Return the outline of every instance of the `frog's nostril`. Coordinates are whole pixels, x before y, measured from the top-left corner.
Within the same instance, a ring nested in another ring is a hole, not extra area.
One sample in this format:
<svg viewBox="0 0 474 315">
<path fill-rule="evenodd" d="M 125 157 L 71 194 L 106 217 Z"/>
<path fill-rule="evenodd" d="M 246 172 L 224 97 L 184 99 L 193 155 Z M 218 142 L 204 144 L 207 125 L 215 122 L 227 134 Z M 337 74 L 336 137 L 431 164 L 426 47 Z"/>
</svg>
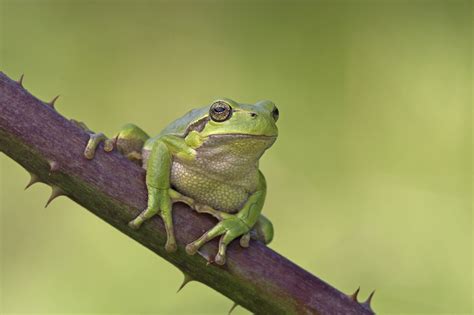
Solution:
<svg viewBox="0 0 474 315">
<path fill-rule="evenodd" d="M 278 121 L 279 115 L 279 111 L 277 107 L 275 106 L 273 109 L 272 114 L 273 117 L 276 123 L 277 119 Z"/>
<path fill-rule="evenodd" d="M 254 112 L 251 112 L 250 115 L 252 118 L 255 118 L 258 114 Z"/>
</svg>

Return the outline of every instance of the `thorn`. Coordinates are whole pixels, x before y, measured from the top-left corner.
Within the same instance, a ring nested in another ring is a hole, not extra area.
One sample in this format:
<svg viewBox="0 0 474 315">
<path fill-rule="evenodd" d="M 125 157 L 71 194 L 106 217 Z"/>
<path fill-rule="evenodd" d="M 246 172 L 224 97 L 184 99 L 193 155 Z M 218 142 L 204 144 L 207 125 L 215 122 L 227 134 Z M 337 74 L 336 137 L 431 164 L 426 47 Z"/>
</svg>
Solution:
<svg viewBox="0 0 474 315">
<path fill-rule="evenodd" d="M 180 292 L 188 283 L 194 280 L 191 276 L 185 273 L 184 274 L 184 279 L 182 283 L 178 289 L 176 293 Z"/>
<path fill-rule="evenodd" d="M 50 170 L 50 175 L 52 171 L 53 172 L 54 172 L 58 170 L 59 168 L 59 164 L 55 161 L 49 161 L 48 164 L 49 162 Z"/>
<path fill-rule="evenodd" d="M 22 88 L 23 86 L 23 82 L 24 74 L 21 74 L 21 75 L 18 81 L 17 82 Z"/>
<path fill-rule="evenodd" d="M 49 103 L 47 103 L 51 108 L 55 109 L 55 103 L 57 99 L 58 99 L 60 95 L 58 95 L 52 99 Z"/>
<path fill-rule="evenodd" d="M 56 186 L 52 186 L 52 191 L 51 195 L 45 205 L 45 208 L 56 198 L 60 196 L 66 195 L 65 194 L 65 193 L 60 187 Z"/>
<path fill-rule="evenodd" d="M 233 311 L 239 304 L 238 305 L 235 301 L 234 303 L 231 307 L 228 313 L 228 315 L 232 315 L 231 314 Z"/>
<path fill-rule="evenodd" d="M 370 294 L 366 301 L 360 304 L 362 305 L 362 306 L 371 311 L 372 311 L 371 306 L 371 302 L 373 297 L 375 293 L 375 290 L 373 290 Z"/>
<path fill-rule="evenodd" d="M 364 303 L 369 305 L 370 306 L 372 299 L 375 293 L 375 290 L 373 290 L 366 301 Z"/>
<path fill-rule="evenodd" d="M 360 287 L 356 288 L 358 289 L 351 295 L 348 295 L 349 298 L 356 302 L 358 302 L 358 299 L 357 299 L 360 289 Z"/>
<path fill-rule="evenodd" d="M 31 177 L 29 182 L 24 189 L 26 190 L 27 189 L 32 186 L 32 185 L 36 183 L 41 182 L 40 178 L 35 174 L 31 172 L 30 173 L 30 177 Z"/>
</svg>

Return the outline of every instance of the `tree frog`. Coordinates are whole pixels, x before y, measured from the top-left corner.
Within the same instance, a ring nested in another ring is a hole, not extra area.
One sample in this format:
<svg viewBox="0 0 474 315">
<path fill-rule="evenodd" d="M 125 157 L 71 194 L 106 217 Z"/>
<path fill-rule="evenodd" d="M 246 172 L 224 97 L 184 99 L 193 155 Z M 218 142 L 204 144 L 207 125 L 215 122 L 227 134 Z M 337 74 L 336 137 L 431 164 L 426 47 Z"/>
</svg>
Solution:
<svg viewBox="0 0 474 315">
<path fill-rule="evenodd" d="M 266 191 L 265 179 L 259 168 L 259 160 L 262 155 L 275 141 L 278 135 L 277 122 L 280 113 L 272 101 L 261 101 L 253 105 L 238 103 L 230 99 L 223 98 L 215 101 L 210 105 L 190 111 L 170 124 L 154 137 L 150 137 L 140 128 L 132 124 L 127 124 L 110 140 L 102 133 L 92 133 L 84 152 L 86 158 L 93 159 L 95 150 L 100 142 L 104 141 L 104 150 L 108 152 L 115 148 L 129 159 L 141 165 L 146 171 L 146 185 L 148 192 L 148 207 L 129 223 L 129 228 L 138 229 L 142 223 L 157 214 L 161 216 L 166 230 L 167 238 L 165 249 L 170 252 L 177 250 L 171 211 L 173 202 L 184 202 L 196 211 L 213 215 L 219 222 L 199 238 L 186 246 L 185 251 L 192 256 L 199 248 L 212 239 L 220 236 L 219 248 L 213 262 L 221 265 L 225 264 L 227 245 L 239 236 L 242 247 L 248 247 L 251 229 L 256 230 L 266 244 L 273 239 L 273 224 L 261 214 L 265 199 Z"/>
</svg>

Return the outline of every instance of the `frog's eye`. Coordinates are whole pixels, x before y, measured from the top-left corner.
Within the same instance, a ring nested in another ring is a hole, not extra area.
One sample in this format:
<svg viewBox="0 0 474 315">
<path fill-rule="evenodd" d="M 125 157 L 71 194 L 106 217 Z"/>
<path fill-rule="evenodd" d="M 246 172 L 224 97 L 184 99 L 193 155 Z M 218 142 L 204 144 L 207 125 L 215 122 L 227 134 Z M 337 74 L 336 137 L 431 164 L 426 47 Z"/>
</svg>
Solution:
<svg viewBox="0 0 474 315">
<path fill-rule="evenodd" d="M 279 111 L 277 107 L 275 106 L 272 112 L 272 115 L 276 123 L 277 119 L 278 121 L 279 115 Z"/>
<path fill-rule="evenodd" d="M 232 110 L 231 106 L 227 103 L 223 101 L 216 101 L 211 105 L 209 113 L 211 119 L 217 122 L 222 122 L 230 118 L 232 114 Z"/>
</svg>

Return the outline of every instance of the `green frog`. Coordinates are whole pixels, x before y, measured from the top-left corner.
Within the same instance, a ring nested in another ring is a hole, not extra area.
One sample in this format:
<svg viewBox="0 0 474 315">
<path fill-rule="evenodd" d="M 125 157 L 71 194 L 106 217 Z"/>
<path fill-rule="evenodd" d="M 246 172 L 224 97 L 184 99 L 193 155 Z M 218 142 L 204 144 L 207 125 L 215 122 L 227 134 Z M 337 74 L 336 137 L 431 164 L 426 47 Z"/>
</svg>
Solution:
<svg viewBox="0 0 474 315">
<path fill-rule="evenodd" d="M 226 262 L 226 249 L 229 243 L 240 236 L 240 244 L 244 247 L 248 247 L 251 229 L 255 229 L 267 245 L 273 238 L 273 227 L 271 222 L 261 214 L 266 194 L 266 181 L 259 167 L 259 160 L 265 151 L 272 146 L 278 135 L 277 123 L 279 112 L 273 101 L 261 101 L 253 105 L 238 103 L 232 100 L 224 98 L 215 101 L 210 105 L 190 111 L 167 126 L 156 137 L 151 137 L 140 128 L 132 124 L 125 125 L 111 140 L 102 133 L 92 133 L 84 152 L 86 158 L 93 159 L 98 144 L 104 140 L 104 150 L 110 152 L 115 148 L 129 159 L 146 169 L 146 185 L 148 192 L 148 207 L 129 223 L 129 228 L 138 229 L 143 222 L 158 214 L 163 220 L 167 236 L 165 249 L 170 252 L 177 250 L 172 218 L 172 203 L 177 202 L 184 202 L 197 212 L 210 214 L 218 219 L 218 223 L 199 238 L 186 246 L 186 252 L 191 255 L 195 254 L 201 246 L 216 237 L 220 237 L 218 251 L 213 261 L 221 266 Z"/>
</svg>

